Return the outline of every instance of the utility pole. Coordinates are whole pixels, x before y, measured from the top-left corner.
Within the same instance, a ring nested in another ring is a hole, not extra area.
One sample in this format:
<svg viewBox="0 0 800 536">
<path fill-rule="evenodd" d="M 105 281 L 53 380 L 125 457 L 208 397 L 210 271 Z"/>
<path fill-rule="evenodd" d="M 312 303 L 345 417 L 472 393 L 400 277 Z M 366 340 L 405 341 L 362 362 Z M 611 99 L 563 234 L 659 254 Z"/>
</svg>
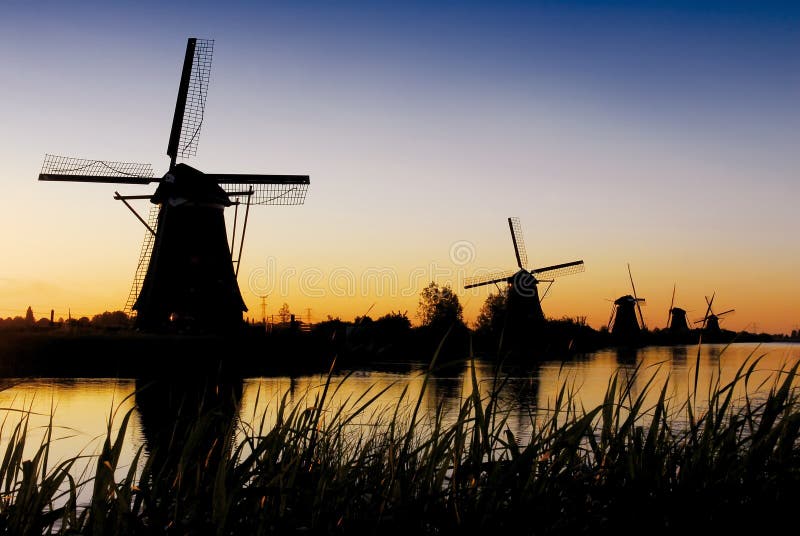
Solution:
<svg viewBox="0 0 800 536">
<path fill-rule="evenodd" d="M 261 297 L 260 295 L 261 301 L 262 322 L 266 325 L 266 299 L 268 295 L 262 295 Z"/>
<path fill-rule="evenodd" d="M 306 309 L 307 313 L 307 323 L 310 327 L 311 323 L 311 308 L 308 308 Z"/>
<path fill-rule="evenodd" d="M 268 296 L 269 295 L 263 295 L 259 297 L 261 298 L 261 304 L 262 322 L 264 326 L 265 331 L 268 331 L 268 327 L 266 315 L 266 300 Z"/>
</svg>

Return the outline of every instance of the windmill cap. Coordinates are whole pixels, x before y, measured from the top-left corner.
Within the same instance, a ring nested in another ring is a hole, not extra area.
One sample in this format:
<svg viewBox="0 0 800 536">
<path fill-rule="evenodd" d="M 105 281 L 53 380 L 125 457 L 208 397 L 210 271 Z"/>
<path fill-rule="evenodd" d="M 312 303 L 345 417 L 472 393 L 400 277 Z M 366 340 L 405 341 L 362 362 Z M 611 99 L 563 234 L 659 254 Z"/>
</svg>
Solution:
<svg viewBox="0 0 800 536">
<path fill-rule="evenodd" d="M 172 200 L 183 199 L 189 202 L 202 204 L 219 205 L 226 207 L 231 205 L 231 201 L 226 193 L 213 179 L 209 178 L 200 171 L 180 162 L 172 170 L 165 174 L 151 199 L 152 203 L 159 204 Z"/>
</svg>

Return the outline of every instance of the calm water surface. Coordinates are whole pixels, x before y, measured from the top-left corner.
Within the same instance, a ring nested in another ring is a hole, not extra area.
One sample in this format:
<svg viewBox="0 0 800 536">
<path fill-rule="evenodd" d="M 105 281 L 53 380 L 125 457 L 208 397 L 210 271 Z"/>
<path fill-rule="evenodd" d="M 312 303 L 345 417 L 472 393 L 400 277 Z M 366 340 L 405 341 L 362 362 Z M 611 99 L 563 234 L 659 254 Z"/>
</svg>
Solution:
<svg viewBox="0 0 800 536">
<path fill-rule="evenodd" d="M 698 401 L 702 401 L 709 385 L 719 379 L 723 382 L 731 379 L 745 360 L 761 357 L 749 389 L 751 396 L 763 396 L 773 384 L 780 370 L 786 370 L 800 359 L 800 344 L 772 343 L 763 345 L 738 344 L 727 347 L 709 345 L 701 348 L 699 358 L 697 346 L 651 347 L 630 352 L 611 350 L 597 352 L 565 362 L 550 361 L 526 368 L 510 368 L 498 371 L 493 363 L 476 361 L 474 372 L 482 392 L 489 392 L 497 375 L 505 380 L 500 397 L 509 416 L 508 425 L 522 441 L 530 434 L 532 420 L 550 407 L 560 388 L 566 384 L 586 409 L 601 404 L 610 378 L 616 373 L 631 381 L 634 396 L 643 390 L 647 381 L 654 377 L 657 388 L 648 391 L 650 401 L 655 402 L 664 381 L 669 379 L 668 392 L 675 401 L 685 400 L 695 385 L 695 367 L 699 361 Z M 101 447 L 109 425 L 115 431 L 123 413 L 133 410 L 126 436 L 122 458 L 129 461 L 140 447 L 147 448 L 164 419 L 164 390 L 146 395 L 136 391 L 143 385 L 132 379 L 42 379 L 1 380 L 0 409 L 2 420 L 0 448 L 4 452 L 14 427 L 23 415 L 30 414 L 28 451 L 32 452 L 38 446 L 52 414 L 55 440 L 51 450 L 51 459 L 67 459 L 79 453 L 94 454 Z M 330 393 L 331 408 L 352 407 L 364 393 L 375 394 L 385 389 L 370 411 L 361 416 L 357 424 L 368 425 L 387 415 L 399 403 L 403 409 L 413 406 L 422 392 L 426 365 L 394 364 L 353 371 L 346 379 L 344 372 L 333 377 Z M 274 411 L 280 399 L 285 395 L 290 404 L 310 404 L 325 384 L 326 374 L 312 376 L 247 378 L 232 388 L 242 402 L 238 417 L 242 427 L 257 426 L 262 417 L 268 428 L 274 420 Z M 472 389 L 472 365 L 463 363 L 433 374 L 425 386 L 420 409 L 429 412 L 442 405 L 450 416 L 454 415 Z M 737 396 L 745 394 L 741 388 Z"/>
</svg>

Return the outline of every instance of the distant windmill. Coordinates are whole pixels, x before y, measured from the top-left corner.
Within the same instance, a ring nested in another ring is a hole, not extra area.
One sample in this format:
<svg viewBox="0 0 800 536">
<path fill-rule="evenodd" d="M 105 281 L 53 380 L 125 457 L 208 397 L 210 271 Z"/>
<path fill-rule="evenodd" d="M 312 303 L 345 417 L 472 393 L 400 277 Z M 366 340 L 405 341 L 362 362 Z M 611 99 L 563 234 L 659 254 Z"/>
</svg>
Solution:
<svg viewBox="0 0 800 536">
<path fill-rule="evenodd" d="M 136 327 L 144 329 L 159 329 L 171 325 L 173 321 L 201 330 L 230 329 L 241 324 L 243 311 L 247 310 L 241 295 L 237 279 L 250 205 L 296 205 L 303 204 L 310 181 L 308 175 L 275 175 L 207 174 L 175 160 L 195 155 L 204 112 L 214 41 L 188 38 L 186 50 L 167 152 L 170 158 L 169 171 L 160 179 L 154 178 L 150 164 L 143 164 L 81 159 L 46 155 L 39 180 L 143 185 L 158 182 L 158 187 L 152 195 L 123 196 L 116 192 L 114 198 L 123 202 L 146 227 L 147 231 L 128 306 L 137 312 Z M 146 221 L 127 202 L 132 199 L 149 199 L 154 205 Z M 236 206 L 230 247 L 228 243 L 223 209 L 232 205 Z M 246 204 L 238 254 L 234 254 L 239 203 Z"/>
<path fill-rule="evenodd" d="M 674 303 L 676 286 L 674 284 L 670 307 L 668 311 L 668 316 L 667 325 L 669 330 L 674 333 L 688 333 L 690 330 L 687 319 L 687 311 L 678 307 L 674 307 Z"/>
<path fill-rule="evenodd" d="M 715 293 L 713 293 L 711 298 L 704 296 L 707 304 L 707 309 L 704 318 L 695 321 L 694 324 L 702 324 L 702 328 L 705 333 L 717 335 L 721 333 L 720 320 L 723 316 L 733 313 L 735 309 L 726 310 L 719 313 L 714 313 L 713 308 L 712 309 Z"/>
<path fill-rule="evenodd" d="M 582 272 L 585 268 L 583 260 L 576 261 L 534 269 L 528 269 L 528 259 L 522 235 L 520 221 L 517 217 L 508 218 L 509 228 L 519 269 L 492 273 L 481 276 L 466 278 L 464 289 L 486 285 L 503 283 L 507 285 L 507 313 L 512 322 L 520 327 L 541 325 L 544 321 L 544 314 L 541 307 L 539 293 L 537 287 L 539 283 L 544 282 L 552 283 L 555 278 Z"/>
<path fill-rule="evenodd" d="M 611 334 L 620 338 L 628 338 L 637 336 L 642 329 L 646 329 L 645 323 L 641 309 L 641 305 L 646 299 L 638 297 L 636 291 L 629 264 L 628 265 L 628 271 L 633 294 L 625 295 L 620 297 L 614 301 L 614 307 L 611 315 L 609 319 L 608 328 Z"/>
</svg>

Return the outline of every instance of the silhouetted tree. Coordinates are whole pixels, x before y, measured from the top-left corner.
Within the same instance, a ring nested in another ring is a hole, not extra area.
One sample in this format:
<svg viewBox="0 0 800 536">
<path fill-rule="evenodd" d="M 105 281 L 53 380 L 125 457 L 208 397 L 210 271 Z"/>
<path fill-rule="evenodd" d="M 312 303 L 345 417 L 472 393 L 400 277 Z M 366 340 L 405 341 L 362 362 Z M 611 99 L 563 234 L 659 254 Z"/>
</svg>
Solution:
<svg viewBox="0 0 800 536">
<path fill-rule="evenodd" d="M 421 291 L 418 306 L 418 315 L 423 326 L 448 326 L 452 324 L 463 324 L 463 320 L 462 307 L 458 298 L 449 285 L 445 285 L 441 287 L 436 282 L 432 282 Z"/>
<path fill-rule="evenodd" d="M 494 334 L 500 333 L 504 325 L 506 316 L 507 289 L 503 289 L 496 293 L 489 294 L 481 308 L 476 323 L 476 330 Z"/>
<path fill-rule="evenodd" d="M 373 323 L 373 319 L 369 316 L 367 315 L 363 315 L 365 316 L 356 316 L 354 319 L 354 324 L 358 326 L 359 325 L 368 325 Z"/>
<path fill-rule="evenodd" d="M 380 317 L 375 321 L 376 323 L 386 327 L 391 327 L 400 331 L 406 331 L 410 329 L 411 323 L 407 315 L 407 311 L 401 313 L 398 311 L 389 313 Z"/>
<path fill-rule="evenodd" d="M 376 332 L 376 336 L 382 339 L 397 340 L 408 335 L 411 330 L 411 323 L 406 312 L 392 312 L 381 317 L 375 320 L 374 324 Z"/>
<path fill-rule="evenodd" d="M 109 328 L 119 328 L 128 326 L 129 322 L 129 316 L 123 311 L 106 312 L 93 316 L 91 320 L 92 325 L 96 327 Z"/>
<path fill-rule="evenodd" d="M 33 325 L 35 322 L 34 314 L 33 313 L 31 306 L 29 306 L 26 311 L 25 318 L 24 320 L 26 325 Z"/>
</svg>

